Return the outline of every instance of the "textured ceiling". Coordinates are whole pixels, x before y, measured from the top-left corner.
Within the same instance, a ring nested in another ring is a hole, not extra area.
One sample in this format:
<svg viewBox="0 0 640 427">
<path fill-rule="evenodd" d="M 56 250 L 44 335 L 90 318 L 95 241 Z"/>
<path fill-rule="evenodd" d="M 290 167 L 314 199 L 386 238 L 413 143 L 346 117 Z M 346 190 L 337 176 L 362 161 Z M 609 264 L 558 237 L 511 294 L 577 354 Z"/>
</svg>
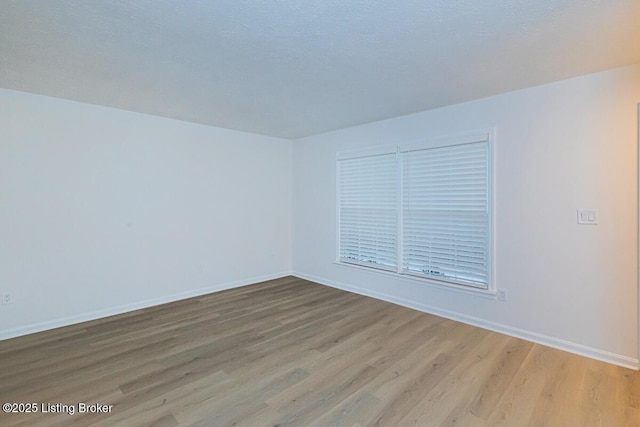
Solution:
<svg viewBox="0 0 640 427">
<path fill-rule="evenodd" d="M 295 138 L 411 113 L 606 69 L 640 62 L 640 0 L 383 0 L 377 1 L 353 0 L 1 0 L 0 5 L 0 87 L 31 92 L 273 136 Z"/>
</svg>

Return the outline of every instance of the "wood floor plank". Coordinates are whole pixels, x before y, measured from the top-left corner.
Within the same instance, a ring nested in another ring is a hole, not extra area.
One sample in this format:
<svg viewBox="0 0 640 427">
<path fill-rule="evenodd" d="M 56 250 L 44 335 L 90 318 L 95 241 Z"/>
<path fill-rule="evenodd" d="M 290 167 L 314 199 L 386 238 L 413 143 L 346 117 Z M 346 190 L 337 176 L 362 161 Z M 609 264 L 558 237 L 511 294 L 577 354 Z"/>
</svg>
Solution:
<svg viewBox="0 0 640 427">
<path fill-rule="evenodd" d="M 0 414 L 0 426 L 166 426 L 343 426 L 353 427 L 376 426 L 483 426 L 640 426 L 640 373 L 380 301 L 291 277 L 286 277 L 0 342 L 0 401 L 77 405 L 81 402 L 113 405 L 110 413 L 74 413 Z"/>
<path fill-rule="evenodd" d="M 502 355 L 504 346 L 509 337 L 496 334 L 486 334 L 474 349 L 466 354 L 462 361 L 455 366 L 442 381 L 441 381 L 400 421 L 399 426 L 420 426 L 431 425 L 438 426 L 453 418 L 469 408 L 487 380 L 487 376 L 492 372 L 489 368 L 494 364 L 496 359 Z"/>
</svg>

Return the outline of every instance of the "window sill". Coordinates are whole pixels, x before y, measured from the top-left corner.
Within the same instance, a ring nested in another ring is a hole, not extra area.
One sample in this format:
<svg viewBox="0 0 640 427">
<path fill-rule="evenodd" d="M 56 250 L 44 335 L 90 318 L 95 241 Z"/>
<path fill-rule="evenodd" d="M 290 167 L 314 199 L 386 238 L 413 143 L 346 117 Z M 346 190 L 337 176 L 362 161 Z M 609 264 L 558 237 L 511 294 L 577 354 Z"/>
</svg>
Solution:
<svg viewBox="0 0 640 427">
<path fill-rule="evenodd" d="M 434 288 L 490 299 L 497 299 L 497 293 L 495 289 L 484 289 L 469 287 L 461 285 L 452 284 L 420 277 L 402 274 L 395 272 L 382 270 L 360 265 L 334 261 L 334 264 L 347 268 L 351 268 L 385 276 L 392 277 L 402 280 L 406 280 L 426 285 Z"/>
</svg>

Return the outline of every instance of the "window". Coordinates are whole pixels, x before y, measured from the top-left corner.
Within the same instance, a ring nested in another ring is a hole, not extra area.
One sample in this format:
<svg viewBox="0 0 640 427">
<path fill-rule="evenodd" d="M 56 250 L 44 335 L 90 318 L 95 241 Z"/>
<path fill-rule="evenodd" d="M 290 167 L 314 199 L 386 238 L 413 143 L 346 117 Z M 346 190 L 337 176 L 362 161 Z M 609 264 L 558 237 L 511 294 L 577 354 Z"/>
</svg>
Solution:
<svg viewBox="0 0 640 427">
<path fill-rule="evenodd" d="M 409 147 L 397 147 L 392 150 L 346 155 L 340 155 L 338 159 L 338 247 L 339 261 L 447 283 L 485 289 L 489 288 L 491 268 L 491 235 L 490 198 L 491 192 L 490 133 L 437 141 Z"/>
<path fill-rule="evenodd" d="M 398 208 L 396 151 L 367 154 L 360 157 L 345 157 L 338 162 L 339 186 L 339 230 L 340 240 L 339 257 L 341 261 L 393 271 L 397 271 L 397 228 Z"/>
</svg>

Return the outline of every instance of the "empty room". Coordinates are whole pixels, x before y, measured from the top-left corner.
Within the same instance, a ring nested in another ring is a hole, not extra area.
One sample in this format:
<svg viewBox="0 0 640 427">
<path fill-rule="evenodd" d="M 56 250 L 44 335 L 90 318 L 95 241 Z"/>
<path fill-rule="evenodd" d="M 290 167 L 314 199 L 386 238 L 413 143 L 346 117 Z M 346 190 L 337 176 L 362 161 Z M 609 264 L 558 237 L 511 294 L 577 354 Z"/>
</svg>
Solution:
<svg viewBox="0 0 640 427">
<path fill-rule="evenodd" d="M 640 0 L 441 1 L 266 0 L 1 0 L 0 9 L 0 426 L 577 426 L 640 426 L 640 362 L 638 198 L 640 71 Z"/>
</svg>

